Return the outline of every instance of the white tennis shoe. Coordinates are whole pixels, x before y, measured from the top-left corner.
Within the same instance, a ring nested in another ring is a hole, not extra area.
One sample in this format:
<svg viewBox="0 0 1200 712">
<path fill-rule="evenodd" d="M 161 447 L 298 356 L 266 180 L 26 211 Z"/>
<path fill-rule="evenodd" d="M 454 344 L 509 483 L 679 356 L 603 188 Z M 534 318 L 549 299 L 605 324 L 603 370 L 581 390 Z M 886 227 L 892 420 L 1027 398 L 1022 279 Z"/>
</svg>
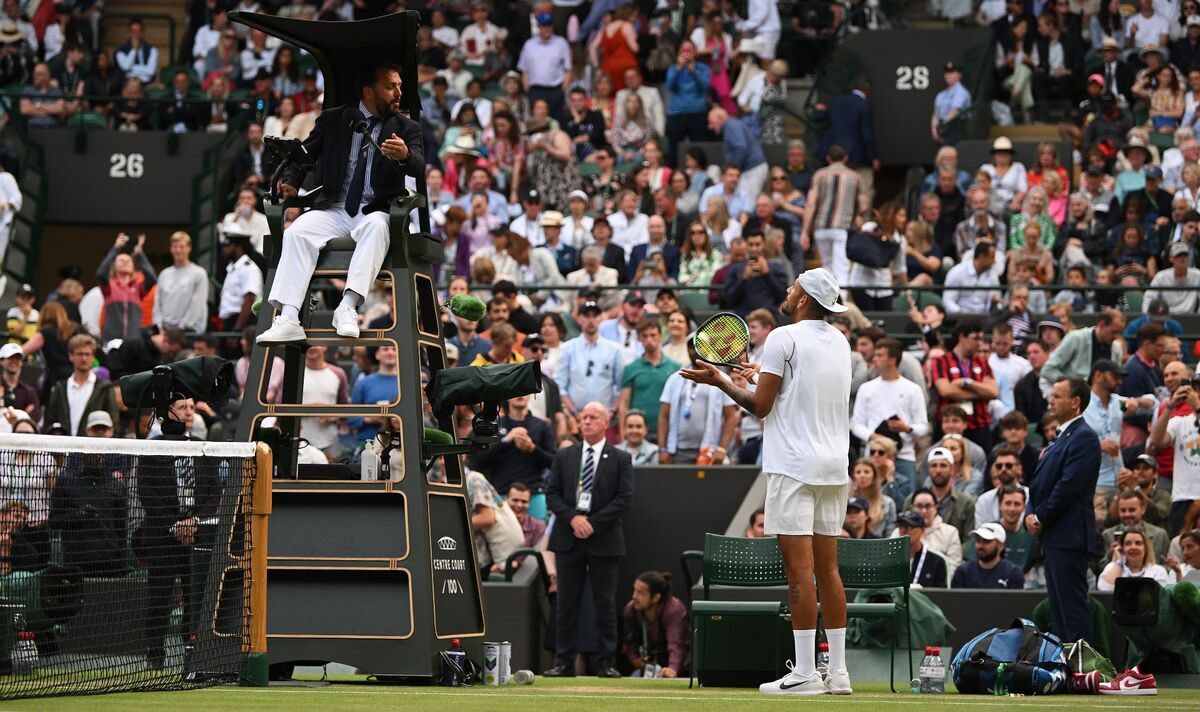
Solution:
<svg viewBox="0 0 1200 712">
<path fill-rule="evenodd" d="M 340 336 L 348 338 L 358 338 L 360 333 L 357 310 L 344 306 L 340 306 L 334 311 L 332 320 L 336 333 Z"/>
<path fill-rule="evenodd" d="M 848 695 L 852 694 L 852 690 L 848 671 L 844 670 L 837 670 L 829 672 L 825 679 L 826 686 L 830 694 L 837 695 Z"/>
<path fill-rule="evenodd" d="M 271 346 L 304 341 L 306 337 L 305 329 L 296 321 L 282 316 L 277 316 L 274 320 L 271 328 L 256 337 L 256 344 L 260 346 Z"/>
<path fill-rule="evenodd" d="M 761 684 L 759 688 L 760 693 L 769 694 L 810 696 L 828 694 L 828 690 L 820 675 L 815 672 L 808 676 L 802 676 L 791 671 L 777 681 Z"/>
</svg>

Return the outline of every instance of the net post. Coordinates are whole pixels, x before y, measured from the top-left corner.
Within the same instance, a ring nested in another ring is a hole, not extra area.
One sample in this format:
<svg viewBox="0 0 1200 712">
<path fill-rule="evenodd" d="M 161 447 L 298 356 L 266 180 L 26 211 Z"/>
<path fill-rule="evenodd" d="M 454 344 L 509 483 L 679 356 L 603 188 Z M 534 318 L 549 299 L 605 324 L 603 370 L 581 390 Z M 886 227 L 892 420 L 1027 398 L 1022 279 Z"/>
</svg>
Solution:
<svg viewBox="0 0 1200 712">
<path fill-rule="evenodd" d="M 238 683 L 244 686 L 268 686 L 267 642 L 266 629 L 268 551 L 268 522 L 272 509 L 273 458 L 271 449 L 266 443 L 258 442 L 255 453 L 256 465 L 251 497 L 250 532 L 252 542 L 250 560 L 250 609 L 249 646 L 243 662 L 243 670 Z"/>
</svg>

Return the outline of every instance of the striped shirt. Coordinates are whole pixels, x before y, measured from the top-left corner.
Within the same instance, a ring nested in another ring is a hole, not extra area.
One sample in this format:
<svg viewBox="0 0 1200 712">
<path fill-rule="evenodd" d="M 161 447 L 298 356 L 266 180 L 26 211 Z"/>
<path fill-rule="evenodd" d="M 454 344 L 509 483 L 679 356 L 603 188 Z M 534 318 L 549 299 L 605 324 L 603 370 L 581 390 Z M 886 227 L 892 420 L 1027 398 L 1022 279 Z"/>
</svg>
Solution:
<svg viewBox="0 0 1200 712">
<path fill-rule="evenodd" d="M 966 376 L 976 382 L 995 377 L 986 359 L 975 354 L 968 363 L 962 359 L 952 350 L 948 350 L 945 354 L 932 362 L 931 374 L 934 384 L 940 379 L 948 379 L 958 386 Z M 959 405 L 969 412 L 965 427 L 969 430 L 990 428 L 991 422 L 987 400 L 960 401 L 944 399 L 939 395 L 937 401 L 938 417 L 940 421 L 941 409 L 949 405 Z M 963 374 L 966 369 L 969 373 Z"/>
<path fill-rule="evenodd" d="M 812 180 L 813 201 L 815 205 L 812 229 L 834 229 L 847 230 L 852 228 L 854 219 L 858 212 L 859 199 L 862 189 L 862 183 L 858 175 L 843 164 L 834 164 L 814 172 Z"/>
</svg>

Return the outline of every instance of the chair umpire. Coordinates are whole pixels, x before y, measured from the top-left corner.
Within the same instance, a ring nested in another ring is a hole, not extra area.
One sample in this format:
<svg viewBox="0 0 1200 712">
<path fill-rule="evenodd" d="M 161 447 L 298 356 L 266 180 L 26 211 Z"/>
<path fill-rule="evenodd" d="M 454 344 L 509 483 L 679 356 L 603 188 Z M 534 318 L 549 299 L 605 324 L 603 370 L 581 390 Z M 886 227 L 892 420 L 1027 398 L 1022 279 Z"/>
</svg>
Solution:
<svg viewBox="0 0 1200 712">
<path fill-rule="evenodd" d="M 424 168 L 420 124 L 400 114 L 401 101 L 400 67 L 383 64 L 362 71 L 359 81 L 360 101 L 326 110 L 319 115 L 311 135 L 303 142 L 308 154 L 317 161 L 314 183 L 323 187 L 314 200 L 313 209 L 303 214 L 286 230 L 276 278 L 273 282 L 268 301 L 280 311 L 273 326 L 257 338 L 258 345 L 273 345 L 303 341 L 307 337 L 298 320 L 321 249 L 334 238 L 349 237 L 357 243 L 348 270 L 342 303 L 334 311 L 334 327 L 341 337 L 358 338 L 357 310 L 373 285 L 389 249 L 390 201 L 405 192 L 405 176 L 416 177 Z M 280 188 L 284 195 L 294 196 L 307 171 L 295 166 L 282 177 Z M 367 141 L 363 134 L 369 134 L 374 141 Z"/>
</svg>

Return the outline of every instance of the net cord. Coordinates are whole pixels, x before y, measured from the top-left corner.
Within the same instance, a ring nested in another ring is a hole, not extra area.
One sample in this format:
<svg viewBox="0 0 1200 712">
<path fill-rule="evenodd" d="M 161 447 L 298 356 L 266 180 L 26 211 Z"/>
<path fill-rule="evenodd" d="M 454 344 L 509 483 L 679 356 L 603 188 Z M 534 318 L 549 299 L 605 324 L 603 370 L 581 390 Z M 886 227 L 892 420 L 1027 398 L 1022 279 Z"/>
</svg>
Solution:
<svg viewBox="0 0 1200 712">
<path fill-rule="evenodd" d="M 46 453 L 62 453 L 183 456 L 229 458 L 254 458 L 256 451 L 256 442 L 212 442 L 188 441 L 132 440 L 120 438 L 94 438 L 62 436 L 16 434 L 0 434 L 0 450 L 33 450 Z"/>
</svg>

